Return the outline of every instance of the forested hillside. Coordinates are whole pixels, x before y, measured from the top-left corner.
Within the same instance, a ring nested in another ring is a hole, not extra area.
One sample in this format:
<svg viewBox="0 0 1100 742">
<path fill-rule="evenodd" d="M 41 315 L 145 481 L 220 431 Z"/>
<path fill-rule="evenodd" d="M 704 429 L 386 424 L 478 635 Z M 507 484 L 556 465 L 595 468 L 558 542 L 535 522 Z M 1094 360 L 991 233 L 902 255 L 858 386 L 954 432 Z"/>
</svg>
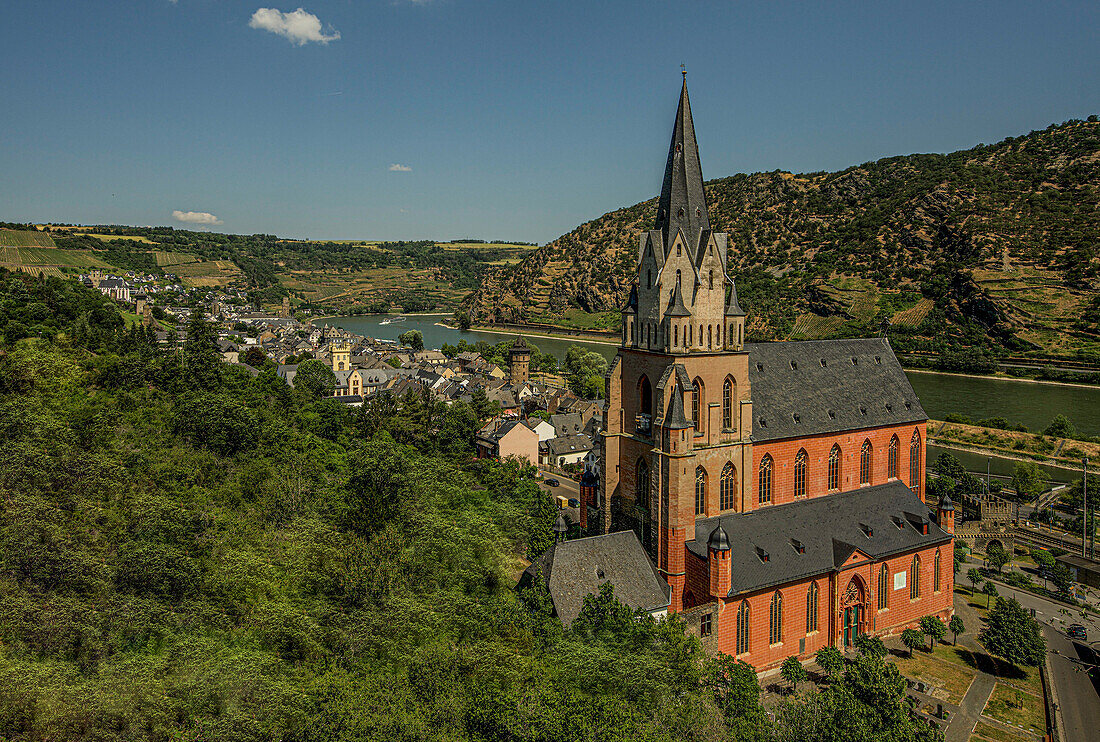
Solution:
<svg viewBox="0 0 1100 742">
<path fill-rule="evenodd" d="M 730 269 L 749 317 L 750 339 L 774 339 L 846 336 L 877 332 L 883 319 L 892 321 L 895 347 L 941 351 L 962 345 L 1068 355 L 1100 352 L 1100 125 L 1094 116 L 956 153 L 894 157 L 832 173 L 794 174 L 776 171 L 716 179 L 706 185 L 712 224 L 730 233 L 732 259 Z M 475 322 L 555 321 L 578 309 L 593 313 L 619 310 L 634 277 L 638 233 L 654 223 L 656 199 L 599 216 L 532 254 L 517 268 L 492 274 L 464 305 Z"/>
<path fill-rule="evenodd" d="M 113 304 L 96 292 L 58 278 L 41 279 L 0 270 L 0 738 L 7 740 L 205 740 L 232 741 L 451 740 L 934 740 L 934 732 L 909 718 L 897 669 L 871 652 L 849 662 L 843 675 L 818 692 L 778 705 L 774 721 L 764 714 L 750 666 L 705 654 L 679 621 L 638 620 L 606 591 L 588 600 L 579 620 L 568 630 L 550 615 L 547 593 L 514 593 L 521 557 L 549 546 L 554 513 L 529 469 L 472 458 L 475 412 L 462 403 L 447 407 L 408 396 L 352 411 L 299 385 L 291 390 L 268 367 L 255 377 L 220 362 L 209 326 L 196 318 L 182 347 L 158 345 L 138 324 L 128 329 Z"/>
</svg>

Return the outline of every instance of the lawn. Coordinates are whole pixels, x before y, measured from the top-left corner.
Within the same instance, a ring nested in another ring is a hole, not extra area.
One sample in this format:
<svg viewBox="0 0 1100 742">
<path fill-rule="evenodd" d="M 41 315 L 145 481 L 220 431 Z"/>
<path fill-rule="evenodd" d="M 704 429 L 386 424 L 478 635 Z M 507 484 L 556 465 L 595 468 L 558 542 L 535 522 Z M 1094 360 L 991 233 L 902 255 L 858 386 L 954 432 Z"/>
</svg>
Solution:
<svg viewBox="0 0 1100 742">
<path fill-rule="evenodd" d="M 897 667 L 903 675 L 925 682 L 946 692 L 948 702 L 959 705 L 976 674 L 975 670 L 959 662 L 946 661 L 937 654 L 929 654 L 918 649 L 914 651 L 912 658 L 904 657 L 896 660 Z"/>
<path fill-rule="evenodd" d="M 982 742 L 987 739 L 993 742 L 1030 742 L 1034 738 L 1023 733 L 1017 734 L 1012 734 L 1008 732 L 979 720 L 974 730 L 974 734 L 970 739 L 971 742 Z"/>
<path fill-rule="evenodd" d="M 975 652 L 963 646 L 937 644 L 934 654 L 938 659 L 972 670 L 980 670 L 998 678 L 999 682 L 1007 684 L 1041 697 L 1043 692 L 1038 668 L 1021 668 L 991 656 L 983 652 Z"/>
<path fill-rule="evenodd" d="M 1044 735 L 1046 730 L 1044 704 L 1039 699 L 999 682 L 995 686 L 992 694 L 983 714 L 1004 723 L 1013 724 L 1038 735 Z"/>
</svg>

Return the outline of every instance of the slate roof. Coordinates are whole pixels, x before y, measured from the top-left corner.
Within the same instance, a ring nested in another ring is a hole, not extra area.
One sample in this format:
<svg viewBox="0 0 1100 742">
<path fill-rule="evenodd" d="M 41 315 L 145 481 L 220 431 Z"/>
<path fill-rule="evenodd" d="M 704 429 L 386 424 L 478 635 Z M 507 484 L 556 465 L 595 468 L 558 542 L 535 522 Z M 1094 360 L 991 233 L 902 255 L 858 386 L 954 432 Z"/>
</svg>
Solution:
<svg viewBox="0 0 1100 742">
<path fill-rule="evenodd" d="M 895 480 L 881 485 L 754 510 L 744 514 L 730 514 L 696 521 L 695 540 L 687 543 L 688 550 L 706 560 L 708 537 L 720 525 L 728 536 L 732 575 L 730 596 L 776 586 L 800 579 L 833 571 L 845 562 L 857 549 L 876 561 L 896 554 L 950 541 L 952 537 L 931 521 L 929 508 L 900 481 Z M 928 522 L 928 536 L 919 531 L 921 519 Z M 803 553 L 798 552 L 792 539 L 804 545 Z M 762 561 L 761 552 L 768 554 L 768 561 Z M 864 531 L 864 525 L 870 528 L 870 536 Z M 895 518 L 902 523 L 901 529 L 896 525 Z"/>
<path fill-rule="evenodd" d="M 633 609 L 652 611 L 667 609 L 671 601 L 671 590 L 653 566 L 633 531 L 627 531 L 571 540 L 556 544 L 541 555 L 526 569 L 519 583 L 521 587 L 531 584 L 538 569 L 546 583 L 557 615 L 567 627 L 580 614 L 585 596 L 597 593 L 601 584 L 611 581 L 616 599 Z"/>
<path fill-rule="evenodd" d="M 549 423 L 554 426 L 557 436 L 575 435 L 583 431 L 585 423 L 580 414 L 574 413 L 559 413 L 549 415 Z"/>
<path fill-rule="evenodd" d="M 924 421 L 927 416 L 887 341 L 882 338 L 756 343 L 744 345 L 749 355 L 749 375 L 753 405 L 753 440 L 764 441 Z"/>
<path fill-rule="evenodd" d="M 571 435 L 554 438 L 547 441 L 547 448 L 551 455 L 558 456 L 590 451 L 593 447 L 591 439 L 583 435 Z"/>
<path fill-rule="evenodd" d="M 705 195 L 699 155 L 690 107 L 685 74 L 664 174 L 655 228 L 662 231 L 665 245 L 670 246 L 676 231 L 682 229 L 692 256 L 699 242 L 700 231 L 710 229 L 709 215 Z"/>
</svg>

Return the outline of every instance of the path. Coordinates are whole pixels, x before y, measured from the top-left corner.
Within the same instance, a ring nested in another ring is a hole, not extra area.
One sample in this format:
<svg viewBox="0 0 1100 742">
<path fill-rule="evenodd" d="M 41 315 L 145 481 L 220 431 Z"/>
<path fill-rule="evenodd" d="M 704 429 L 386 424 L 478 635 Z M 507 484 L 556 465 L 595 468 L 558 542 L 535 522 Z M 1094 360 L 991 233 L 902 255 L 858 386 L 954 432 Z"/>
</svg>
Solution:
<svg viewBox="0 0 1100 742">
<path fill-rule="evenodd" d="M 992 675 L 979 671 L 962 700 L 959 711 L 949 724 L 945 736 L 945 742 L 967 742 L 972 734 L 975 727 L 992 693 L 996 680 Z"/>
</svg>

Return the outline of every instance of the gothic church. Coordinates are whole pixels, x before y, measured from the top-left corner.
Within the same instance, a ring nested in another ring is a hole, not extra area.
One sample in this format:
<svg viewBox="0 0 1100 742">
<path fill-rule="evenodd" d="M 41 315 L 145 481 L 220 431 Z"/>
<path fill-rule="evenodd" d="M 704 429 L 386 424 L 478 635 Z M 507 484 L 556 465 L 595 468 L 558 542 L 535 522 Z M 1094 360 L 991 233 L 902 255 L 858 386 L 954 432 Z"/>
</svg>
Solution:
<svg viewBox="0 0 1100 742">
<path fill-rule="evenodd" d="M 633 529 L 672 594 L 669 610 L 679 612 L 708 647 L 748 661 L 759 670 L 771 669 L 793 654 L 805 658 L 826 645 L 846 646 L 862 633 L 893 634 L 931 613 L 947 620 L 953 608 L 952 503 L 939 502 L 933 512 L 924 501 L 926 416 L 886 339 L 745 343 L 745 318 L 728 265 L 731 248 L 727 234 L 711 228 L 685 78 L 667 159 L 654 229 L 639 235 L 637 281 L 624 308 L 621 347 L 608 373 L 599 478 L 582 487 L 582 524 L 593 534 Z"/>
</svg>

